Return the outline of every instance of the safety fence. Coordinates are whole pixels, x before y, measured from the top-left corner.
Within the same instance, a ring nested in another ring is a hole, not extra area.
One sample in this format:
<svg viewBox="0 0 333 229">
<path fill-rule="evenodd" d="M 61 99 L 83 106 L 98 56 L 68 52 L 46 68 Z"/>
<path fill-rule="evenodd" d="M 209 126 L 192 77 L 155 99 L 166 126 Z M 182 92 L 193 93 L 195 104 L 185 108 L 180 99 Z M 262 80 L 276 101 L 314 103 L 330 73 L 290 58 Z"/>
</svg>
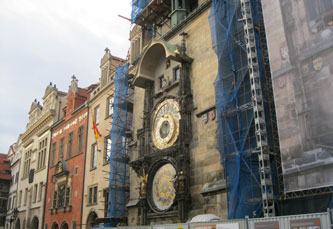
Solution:
<svg viewBox="0 0 333 229">
<path fill-rule="evenodd" d="M 235 220 L 216 221 L 191 223 L 177 224 L 155 225 L 143 226 L 136 226 L 116 227 L 119 229 L 327 229 L 332 228 L 332 211 L 326 211 L 328 212 L 310 214 L 296 215 L 262 218 L 253 218 L 249 219 L 247 216 L 245 219 Z"/>
</svg>

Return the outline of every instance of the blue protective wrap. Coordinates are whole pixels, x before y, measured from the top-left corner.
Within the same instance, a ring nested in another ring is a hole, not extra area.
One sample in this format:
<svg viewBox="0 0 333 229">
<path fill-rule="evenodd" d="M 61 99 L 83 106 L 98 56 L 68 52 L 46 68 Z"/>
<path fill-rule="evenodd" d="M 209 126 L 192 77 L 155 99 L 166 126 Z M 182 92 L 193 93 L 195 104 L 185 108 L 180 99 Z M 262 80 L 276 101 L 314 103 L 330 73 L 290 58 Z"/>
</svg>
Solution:
<svg viewBox="0 0 333 229">
<path fill-rule="evenodd" d="M 132 24 L 136 20 L 138 16 L 141 12 L 151 1 L 152 0 L 132 0 L 132 7 L 131 16 L 131 20 Z"/>
<path fill-rule="evenodd" d="M 128 175 L 129 171 L 126 159 L 126 141 L 127 111 L 127 102 L 126 100 L 128 92 L 128 64 L 126 64 L 121 66 L 117 67 L 115 79 L 114 104 L 112 123 L 111 134 L 110 132 L 111 141 L 110 168 L 109 191 L 109 204 L 107 216 L 113 219 L 109 224 L 115 226 L 116 226 L 120 219 L 126 216 L 125 210 L 128 199 L 128 195 L 125 189 L 128 189 L 129 185 Z"/>
<path fill-rule="evenodd" d="M 212 41 L 212 47 L 218 58 L 218 73 L 214 83 L 216 99 L 217 119 L 217 148 L 221 157 L 221 163 L 225 170 L 227 186 L 228 214 L 228 219 L 240 219 L 246 216 L 253 217 L 260 217 L 262 214 L 262 205 L 258 159 L 257 153 L 254 153 L 256 146 L 253 105 L 251 99 L 251 92 L 246 47 L 244 39 L 244 34 L 243 23 L 238 20 L 242 18 L 240 0 L 213 0 L 209 18 Z M 265 85 L 259 36 L 258 32 L 256 32 L 256 39 L 261 81 L 262 85 Z M 258 9 L 257 0 L 252 0 L 251 5 L 253 16 L 254 24 L 258 23 Z M 265 118 L 268 121 L 269 117 L 265 112 Z M 267 131 L 270 132 L 270 127 L 268 122 Z M 263 90 L 264 101 L 266 91 Z"/>
</svg>

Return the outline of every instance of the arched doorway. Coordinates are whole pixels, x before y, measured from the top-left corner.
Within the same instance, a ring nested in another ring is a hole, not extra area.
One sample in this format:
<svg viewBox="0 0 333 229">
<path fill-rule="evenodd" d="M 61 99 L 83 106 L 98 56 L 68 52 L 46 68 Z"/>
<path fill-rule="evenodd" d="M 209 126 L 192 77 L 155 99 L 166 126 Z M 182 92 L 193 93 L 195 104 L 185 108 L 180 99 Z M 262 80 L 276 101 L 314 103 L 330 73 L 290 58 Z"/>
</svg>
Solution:
<svg viewBox="0 0 333 229">
<path fill-rule="evenodd" d="M 38 229 L 39 223 L 38 217 L 36 216 L 34 216 L 31 223 L 31 229 Z"/>
<path fill-rule="evenodd" d="M 15 224 L 15 229 L 20 229 L 20 220 L 18 217 Z"/>
<path fill-rule="evenodd" d="M 61 226 L 61 229 L 69 229 L 67 222 L 63 222 Z"/>
<path fill-rule="evenodd" d="M 91 211 L 88 216 L 87 221 L 86 229 L 89 229 L 93 227 L 93 226 L 97 226 L 99 224 L 95 222 L 97 221 L 96 220 L 98 217 L 95 211 Z"/>
</svg>

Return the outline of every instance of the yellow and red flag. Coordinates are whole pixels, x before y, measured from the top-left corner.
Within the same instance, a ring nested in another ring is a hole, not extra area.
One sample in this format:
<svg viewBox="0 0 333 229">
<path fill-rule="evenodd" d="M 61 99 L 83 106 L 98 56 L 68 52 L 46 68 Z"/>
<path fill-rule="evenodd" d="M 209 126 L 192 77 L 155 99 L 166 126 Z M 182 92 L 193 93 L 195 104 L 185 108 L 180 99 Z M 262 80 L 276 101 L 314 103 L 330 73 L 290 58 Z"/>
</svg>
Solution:
<svg viewBox="0 0 333 229">
<path fill-rule="evenodd" d="M 101 135 L 97 127 L 95 121 L 93 113 L 92 115 L 92 119 L 93 129 L 96 141 L 101 137 Z"/>
</svg>

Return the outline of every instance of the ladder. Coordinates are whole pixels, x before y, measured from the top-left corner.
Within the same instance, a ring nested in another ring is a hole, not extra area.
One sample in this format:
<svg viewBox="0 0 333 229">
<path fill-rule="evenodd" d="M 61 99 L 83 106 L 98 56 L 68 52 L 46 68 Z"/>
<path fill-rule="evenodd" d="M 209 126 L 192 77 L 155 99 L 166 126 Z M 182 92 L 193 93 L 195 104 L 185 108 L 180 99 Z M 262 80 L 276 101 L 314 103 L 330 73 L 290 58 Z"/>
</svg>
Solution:
<svg viewBox="0 0 333 229">
<path fill-rule="evenodd" d="M 272 176 L 270 162 L 270 151 L 268 145 L 267 132 L 265 118 L 263 96 L 260 78 L 260 73 L 256 43 L 255 31 L 252 14 L 251 4 L 250 0 L 241 0 L 241 8 L 245 42 L 247 55 L 251 90 L 251 94 L 253 106 L 255 129 L 255 131 L 257 146 L 256 152 L 258 153 L 259 167 L 260 180 L 262 199 L 263 213 L 264 217 L 270 217 L 275 216 L 274 196 L 273 193 Z"/>
</svg>

